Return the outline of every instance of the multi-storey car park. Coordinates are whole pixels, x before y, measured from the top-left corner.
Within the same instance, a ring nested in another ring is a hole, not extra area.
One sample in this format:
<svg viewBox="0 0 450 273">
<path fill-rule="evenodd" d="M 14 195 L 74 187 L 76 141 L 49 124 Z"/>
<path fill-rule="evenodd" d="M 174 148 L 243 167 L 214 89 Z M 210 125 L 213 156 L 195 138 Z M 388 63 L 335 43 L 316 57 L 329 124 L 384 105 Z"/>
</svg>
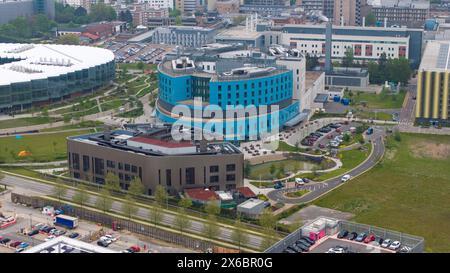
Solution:
<svg viewBox="0 0 450 273">
<path fill-rule="evenodd" d="M 243 177 L 244 155 L 232 144 L 227 142 L 185 141 L 176 141 L 172 136 L 170 126 L 140 125 L 127 125 L 125 130 L 116 130 L 79 136 L 69 137 L 67 142 L 69 170 L 72 177 L 97 183 L 104 184 L 106 175 L 111 172 L 117 175 L 120 180 L 120 185 L 123 189 L 127 189 L 133 179 L 139 177 L 145 187 L 147 194 L 152 195 L 158 185 L 163 185 L 170 193 L 176 193 L 185 189 L 202 187 L 214 190 L 231 190 L 243 186 Z"/>
<path fill-rule="evenodd" d="M 169 56 L 158 66 L 159 76 L 159 94 L 156 109 L 157 117 L 164 122 L 173 123 L 181 120 L 189 123 L 191 127 L 203 128 L 207 132 L 221 135 L 227 140 L 244 140 L 250 137 L 259 137 L 262 131 L 267 132 L 275 131 L 286 125 L 294 125 L 306 117 L 300 111 L 300 93 L 304 88 L 304 57 L 295 50 L 288 50 L 281 47 L 275 47 L 266 52 L 241 48 L 237 49 L 234 45 L 210 44 L 194 52 Z M 227 116 L 236 105 L 256 108 L 256 112 L 248 113 L 244 116 Z M 202 120 L 197 119 L 194 109 L 204 111 L 209 109 L 222 111 L 222 117 L 204 115 Z M 190 109 L 191 117 L 184 116 L 173 110 L 177 106 L 182 106 Z M 201 98 L 201 106 L 195 106 L 194 98 Z M 267 112 L 261 111 L 261 106 L 267 106 Z M 207 128 L 206 123 L 215 124 Z"/>
<path fill-rule="evenodd" d="M 26 44 L 0 43 L 0 111 L 5 112 L 24 109 L 37 105 L 46 104 L 78 96 L 110 83 L 114 79 L 115 71 L 114 55 L 111 51 L 95 47 L 60 45 L 38 44 Z"/>
</svg>

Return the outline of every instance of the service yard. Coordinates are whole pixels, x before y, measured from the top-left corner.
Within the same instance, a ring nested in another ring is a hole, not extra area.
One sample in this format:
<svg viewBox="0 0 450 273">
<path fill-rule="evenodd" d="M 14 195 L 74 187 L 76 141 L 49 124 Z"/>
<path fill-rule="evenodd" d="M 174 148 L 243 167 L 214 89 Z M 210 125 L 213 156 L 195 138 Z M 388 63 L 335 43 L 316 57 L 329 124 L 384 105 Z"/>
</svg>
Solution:
<svg viewBox="0 0 450 273">
<path fill-rule="evenodd" d="M 53 227 L 60 231 L 64 236 L 73 237 L 78 240 L 82 239 L 96 245 L 100 236 L 108 236 L 113 239 L 107 247 L 118 252 L 122 252 L 133 247 L 137 247 L 141 253 L 187 253 L 195 251 L 170 244 L 132 233 L 125 230 L 115 231 L 109 228 L 90 222 L 78 220 L 78 226 L 72 230 L 53 225 L 53 217 L 42 213 L 41 210 L 12 203 L 10 200 L 10 193 L 0 196 L 0 201 L 2 204 L 1 212 L 6 215 L 16 215 L 17 222 L 15 224 L 0 230 L 0 240 L 9 239 L 6 244 L 0 244 L 0 253 L 14 253 L 21 247 L 10 246 L 15 242 L 26 243 L 24 249 L 34 246 L 47 240 L 51 240 L 52 236 L 44 230 L 41 230 L 36 234 L 29 236 L 28 234 L 32 229 L 37 231 L 45 226 Z"/>
</svg>

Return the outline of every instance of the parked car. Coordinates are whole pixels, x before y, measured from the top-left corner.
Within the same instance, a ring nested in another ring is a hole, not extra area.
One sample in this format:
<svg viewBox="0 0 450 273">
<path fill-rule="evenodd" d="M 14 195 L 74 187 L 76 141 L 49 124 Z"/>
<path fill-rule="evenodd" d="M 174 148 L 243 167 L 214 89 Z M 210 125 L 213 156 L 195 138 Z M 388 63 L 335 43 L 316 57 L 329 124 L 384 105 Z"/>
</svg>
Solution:
<svg viewBox="0 0 450 273">
<path fill-rule="evenodd" d="M 104 247 L 108 247 L 109 244 L 108 244 L 102 240 L 98 240 L 100 241 L 97 241 L 97 245 Z"/>
<path fill-rule="evenodd" d="M 297 241 L 295 245 L 302 250 L 300 251 L 303 252 L 308 252 L 309 250 L 309 246 L 308 246 L 301 242 L 298 242 L 297 244 Z"/>
<path fill-rule="evenodd" d="M 303 252 L 302 248 L 301 248 L 295 244 L 293 244 L 292 246 L 291 244 L 291 248 L 297 252 L 297 253 L 302 252 Z"/>
<path fill-rule="evenodd" d="M 111 235 L 111 234 L 107 234 L 103 237 L 105 237 L 109 239 L 113 242 L 117 241 L 117 238 Z"/>
<path fill-rule="evenodd" d="M 0 244 L 2 244 L 6 245 L 7 243 L 11 241 L 9 238 L 4 238 L 0 240 Z"/>
<path fill-rule="evenodd" d="M 25 250 L 25 248 L 17 248 L 15 252 L 18 253 L 19 253 Z"/>
<path fill-rule="evenodd" d="M 315 244 L 315 241 L 305 236 L 301 237 L 301 239 L 305 240 L 313 245 Z"/>
<path fill-rule="evenodd" d="M 302 178 L 295 178 L 295 182 L 296 186 L 301 186 L 305 184 Z"/>
<path fill-rule="evenodd" d="M 49 241 L 57 237 L 54 235 L 49 235 L 45 240 L 45 241 Z"/>
<path fill-rule="evenodd" d="M 391 244 L 391 240 L 389 239 L 385 239 L 381 245 L 381 247 L 387 248 Z"/>
<path fill-rule="evenodd" d="M 322 142 L 320 145 L 319 143 L 319 148 L 324 149 L 326 147 Z"/>
<path fill-rule="evenodd" d="M 350 180 L 351 176 L 348 174 L 344 175 L 341 179 L 341 182 L 348 182 L 346 181 Z"/>
<path fill-rule="evenodd" d="M 112 240 L 109 238 L 105 236 L 101 236 L 103 237 L 100 237 L 100 241 L 101 240 L 107 243 L 108 245 L 112 243 Z"/>
<path fill-rule="evenodd" d="M 348 237 L 349 240 L 355 240 L 357 238 L 358 234 L 356 232 L 352 232 Z"/>
<path fill-rule="evenodd" d="M 289 248 L 287 248 L 282 252 L 285 253 L 297 253 L 295 251 Z"/>
<path fill-rule="evenodd" d="M 337 238 L 343 239 L 341 238 L 346 238 L 348 236 L 349 232 L 346 230 L 342 230 L 338 233 Z"/>
<path fill-rule="evenodd" d="M 26 248 L 30 245 L 28 243 L 24 242 L 23 242 L 19 244 L 18 248 Z"/>
<path fill-rule="evenodd" d="M 301 243 L 306 246 L 309 247 L 312 245 L 314 245 L 308 241 L 304 239 L 300 239 L 295 242 L 297 243 Z"/>
<path fill-rule="evenodd" d="M 375 238 L 376 238 L 374 234 L 370 234 L 364 239 L 364 243 L 369 243 L 375 240 Z"/>
<path fill-rule="evenodd" d="M 16 241 L 11 243 L 10 242 L 10 246 L 15 248 L 21 244 L 21 242 L 20 241 Z"/>
<path fill-rule="evenodd" d="M 292 252 L 297 253 L 301 252 L 301 250 L 300 249 L 296 247 L 294 248 L 293 246 L 290 246 L 286 248 L 292 251 Z"/>
<path fill-rule="evenodd" d="M 280 189 L 284 187 L 284 185 L 282 183 L 278 182 L 274 184 L 274 189 Z"/>
<path fill-rule="evenodd" d="M 79 235 L 79 233 L 73 232 L 75 233 L 71 233 L 68 237 L 74 239 L 72 238 L 77 238 Z"/>
<path fill-rule="evenodd" d="M 33 236 L 39 233 L 39 230 L 35 229 L 37 230 L 33 230 L 27 233 L 29 234 L 26 235 L 30 236 Z"/>
<path fill-rule="evenodd" d="M 396 250 L 400 248 L 401 244 L 399 241 L 395 241 L 391 244 L 390 244 L 388 248 L 392 250 Z"/>
<path fill-rule="evenodd" d="M 365 233 L 360 233 L 355 240 L 356 241 L 361 242 L 365 241 L 364 240 L 367 236 L 367 234 Z"/>
</svg>

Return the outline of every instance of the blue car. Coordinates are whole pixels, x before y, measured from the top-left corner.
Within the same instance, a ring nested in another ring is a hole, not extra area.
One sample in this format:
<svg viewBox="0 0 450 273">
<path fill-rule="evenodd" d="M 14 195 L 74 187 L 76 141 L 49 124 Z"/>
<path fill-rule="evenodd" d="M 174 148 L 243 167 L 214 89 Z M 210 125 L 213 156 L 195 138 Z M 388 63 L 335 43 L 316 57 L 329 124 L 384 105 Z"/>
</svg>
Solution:
<svg viewBox="0 0 450 273">
<path fill-rule="evenodd" d="M 69 237 L 69 238 L 73 238 L 71 239 L 76 238 L 80 235 L 79 234 L 75 232 L 75 233 L 70 234 Z"/>
<path fill-rule="evenodd" d="M 29 246 L 29 244 L 25 242 L 23 242 L 17 247 L 20 248 L 25 248 Z"/>
<path fill-rule="evenodd" d="M 274 189 L 280 189 L 284 187 L 285 186 L 281 183 L 279 182 L 274 184 Z"/>
</svg>

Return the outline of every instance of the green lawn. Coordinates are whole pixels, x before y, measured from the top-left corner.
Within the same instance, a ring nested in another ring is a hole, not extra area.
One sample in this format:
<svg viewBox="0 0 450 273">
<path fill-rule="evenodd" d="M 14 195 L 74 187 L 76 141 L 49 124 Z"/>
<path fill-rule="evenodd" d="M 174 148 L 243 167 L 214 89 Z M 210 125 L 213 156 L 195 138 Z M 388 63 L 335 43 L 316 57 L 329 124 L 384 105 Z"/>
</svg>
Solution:
<svg viewBox="0 0 450 273">
<path fill-rule="evenodd" d="M 66 152 L 67 148 L 66 139 L 68 136 L 85 134 L 91 132 L 88 130 L 82 130 L 78 131 L 75 131 L 59 133 L 54 133 L 38 135 L 26 135 L 19 139 L 15 137 L 4 137 L 0 138 L 0 162 L 8 163 L 19 162 L 46 162 L 66 159 Z M 24 150 L 30 152 L 32 155 L 25 157 L 19 157 L 18 153 Z"/>
<path fill-rule="evenodd" d="M 360 222 L 425 237 L 426 250 L 430 252 L 450 252 L 450 136 L 417 135 L 413 134 L 401 134 L 401 142 L 397 142 L 391 138 L 387 143 L 388 148 L 382 163 L 363 175 L 350 181 L 314 202 L 317 205 L 349 212 L 356 214 L 353 220 Z"/>
<path fill-rule="evenodd" d="M 4 129 L 18 127 L 22 127 L 36 125 L 59 121 L 59 119 L 47 117 L 32 117 L 28 118 L 22 118 L 6 120 L 0 121 L 0 129 Z"/>
<path fill-rule="evenodd" d="M 138 108 L 136 109 L 121 113 L 122 114 L 117 115 L 117 117 L 130 118 L 135 118 L 140 116 L 144 114 L 143 108 Z"/>
<path fill-rule="evenodd" d="M 311 173 L 299 175 L 298 177 L 303 177 L 311 179 L 315 181 L 323 181 L 343 174 L 354 168 L 363 162 L 367 158 L 370 153 L 371 149 L 371 145 L 369 144 L 363 145 L 368 149 L 365 151 L 358 149 L 340 152 L 338 155 L 339 159 L 342 161 L 343 165 L 342 167 L 336 170 L 330 172 L 322 173 Z"/>
<path fill-rule="evenodd" d="M 382 112 L 374 112 L 362 111 L 358 111 L 353 113 L 356 117 L 363 119 L 372 119 L 377 120 L 392 121 L 392 114 L 390 114 Z"/>
<path fill-rule="evenodd" d="M 273 188 L 273 182 L 253 181 L 249 183 L 259 188 Z"/>
<path fill-rule="evenodd" d="M 305 152 L 306 150 L 304 149 L 289 145 L 289 144 L 283 141 L 279 141 L 279 147 L 278 145 L 277 151 L 297 152 Z"/>
<path fill-rule="evenodd" d="M 308 160 L 302 159 L 300 157 L 292 156 L 291 158 L 283 160 L 268 162 L 260 164 L 251 165 L 250 170 L 249 179 L 256 179 L 269 180 L 286 177 L 286 172 L 290 172 L 294 173 L 303 170 L 311 170 L 314 168 L 321 169 L 321 165 Z M 271 171 L 271 166 L 274 166 L 272 174 Z M 284 169 L 284 171 L 281 170 Z"/>
<path fill-rule="evenodd" d="M 299 191 L 290 192 L 286 193 L 286 196 L 292 198 L 300 197 L 310 192 L 309 190 L 297 190 Z"/>
<path fill-rule="evenodd" d="M 351 98 L 352 102 L 352 105 L 359 105 L 363 102 L 366 102 L 366 107 L 373 109 L 392 109 L 401 108 L 403 103 L 406 92 L 402 91 L 399 93 L 394 95 L 390 94 L 385 91 L 383 91 L 379 94 L 364 92 L 352 91 L 353 96 L 350 96 L 350 91 L 345 93 L 345 97 Z"/>
<path fill-rule="evenodd" d="M 41 130 L 39 131 L 42 132 L 51 132 L 67 130 L 76 129 L 80 129 L 97 127 L 101 127 L 103 124 L 103 122 L 99 121 L 82 121 L 82 122 L 74 124 L 70 124 L 58 127 L 49 128 Z"/>
</svg>

